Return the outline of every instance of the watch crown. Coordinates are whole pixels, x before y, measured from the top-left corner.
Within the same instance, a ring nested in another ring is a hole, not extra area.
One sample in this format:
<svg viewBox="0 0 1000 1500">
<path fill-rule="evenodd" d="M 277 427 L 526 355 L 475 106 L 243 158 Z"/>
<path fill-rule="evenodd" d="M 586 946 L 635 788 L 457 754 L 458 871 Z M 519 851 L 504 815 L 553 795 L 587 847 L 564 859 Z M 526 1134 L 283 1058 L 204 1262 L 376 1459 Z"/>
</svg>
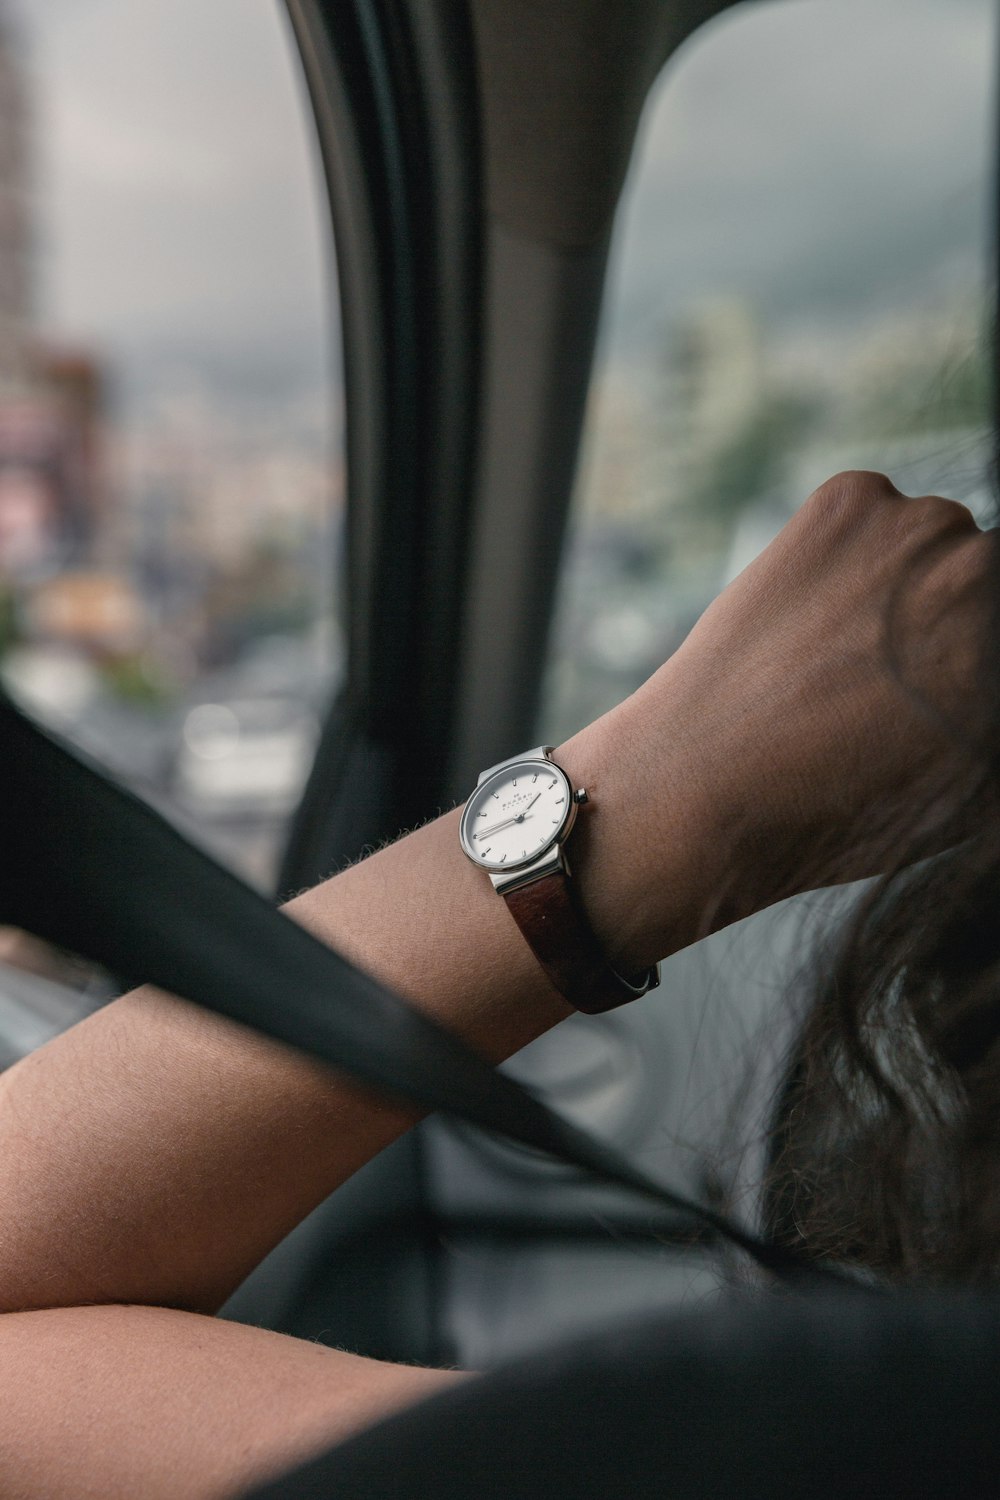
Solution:
<svg viewBox="0 0 1000 1500">
<path fill-rule="evenodd" d="M 589 794 L 585 788 L 578 788 L 573 794 L 573 801 L 577 804 L 586 804 L 589 800 Z"/>
</svg>

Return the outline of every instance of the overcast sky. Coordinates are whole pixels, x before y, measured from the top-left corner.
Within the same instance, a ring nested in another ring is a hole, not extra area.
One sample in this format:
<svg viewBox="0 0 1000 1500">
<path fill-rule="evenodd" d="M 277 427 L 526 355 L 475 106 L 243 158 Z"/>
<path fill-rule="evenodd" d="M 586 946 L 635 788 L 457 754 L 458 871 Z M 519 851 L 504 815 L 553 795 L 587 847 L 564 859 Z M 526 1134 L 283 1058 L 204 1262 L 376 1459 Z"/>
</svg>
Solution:
<svg viewBox="0 0 1000 1500">
<path fill-rule="evenodd" d="M 744 295 L 759 307 L 766 320 L 842 324 L 891 306 L 925 302 L 981 273 L 991 197 L 995 0 L 775 0 L 738 7 L 697 32 L 666 69 L 648 109 L 620 224 L 612 319 L 624 344 L 654 337 L 659 318 L 693 299 L 722 291 Z"/>
<path fill-rule="evenodd" d="M 617 348 L 641 348 L 667 314 L 717 290 L 744 294 L 774 320 L 841 323 L 894 303 L 919 302 L 975 275 L 985 231 L 994 0 L 759 0 L 723 16 L 692 39 L 667 71 L 647 114 L 620 229 L 610 318 Z M 273 0 L 16 0 L 28 36 L 35 91 L 42 259 L 39 297 L 47 325 L 105 349 L 132 370 L 200 369 L 213 379 L 307 387 L 322 366 L 327 255 L 316 164 L 283 20 Z"/>
<path fill-rule="evenodd" d="M 323 365 L 327 338 L 328 242 L 314 146 L 284 17 L 273 0 L 17 0 L 29 42 L 36 102 L 35 128 L 42 246 L 39 291 L 43 321 L 66 335 L 112 350 L 132 368 L 196 368 L 229 383 L 315 382 Z"/>
</svg>

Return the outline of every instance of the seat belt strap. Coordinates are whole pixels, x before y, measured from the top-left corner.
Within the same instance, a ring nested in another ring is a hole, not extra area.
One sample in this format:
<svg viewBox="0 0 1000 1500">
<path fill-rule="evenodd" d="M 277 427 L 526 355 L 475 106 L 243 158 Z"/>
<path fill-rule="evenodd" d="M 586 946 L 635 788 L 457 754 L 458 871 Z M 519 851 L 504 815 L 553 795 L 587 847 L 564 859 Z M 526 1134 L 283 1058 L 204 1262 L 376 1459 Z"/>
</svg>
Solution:
<svg viewBox="0 0 1000 1500">
<path fill-rule="evenodd" d="M 367 1084 L 429 1111 L 440 1110 L 562 1160 L 674 1210 L 695 1229 L 712 1231 L 735 1243 L 767 1269 L 790 1280 L 831 1276 L 782 1245 L 771 1244 L 643 1173 L 617 1151 L 563 1118 L 524 1088 L 495 1069 L 388 989 L 321 942 L 193 845 L 147 804 L 106 776 L 77 749 L 40 727 L 0 693 L 0 728 L 5 786 L 0 803 L 0 919 L 104 966 L 128 987 L 148 982 L 317 1057 Z"/>
</svg>

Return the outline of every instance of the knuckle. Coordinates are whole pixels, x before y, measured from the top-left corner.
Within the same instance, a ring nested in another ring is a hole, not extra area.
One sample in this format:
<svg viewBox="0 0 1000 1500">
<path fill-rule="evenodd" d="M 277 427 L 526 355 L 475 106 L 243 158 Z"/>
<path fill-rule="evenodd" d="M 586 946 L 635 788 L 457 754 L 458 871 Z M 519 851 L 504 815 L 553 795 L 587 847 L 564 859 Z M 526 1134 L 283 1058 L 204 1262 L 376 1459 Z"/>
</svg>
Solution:
<svg viewBox="0 0 1000 1500">
<path fill-rule="evenodd" d="M 970 510 L 959 502 L 934 495 L 922 495 L 908 502 L 902 509 L 901 519 L 903 528 L 901 537 L 904 547 L 916 557 L 926 555 L 929 561 L 936 556 L 943 557 L 963 541 L 980 536 L 980 530 Z"/>
<path fill-rule="evenodd" d="M 965 540 L 983 536 L 970 508 L 960 502 L 937 495 L 920 495 L 912 498 L 903 494 L 883 472 L 860 470 L 847 470 L 835 474 L 815 490 L 804 506 L 806 524 L 815 544 L 840 547 L 850 539 L 867 549 L 878 548 L 886 567 L 916 566 L 923 557 L 928 564 Z"/>
<path fill-rule="evenodd" d="M 971 510 L 959 501 L 935 495 L 920 497 L 919 504 L 925 508 L 926 520 L 940 531 L 978 532 L 979 528 Z"/>
<path fill-rule="evenodd" d="M 862 470 L 846 470 L 837 473 L 820 485 L 810 498 L 810 503 L 828 510 L 853 514 L 871 507 L 874 502 L 888 498 L 899 498 L 900 493 L 889 478 L 884 473 Z"/>
</svg>

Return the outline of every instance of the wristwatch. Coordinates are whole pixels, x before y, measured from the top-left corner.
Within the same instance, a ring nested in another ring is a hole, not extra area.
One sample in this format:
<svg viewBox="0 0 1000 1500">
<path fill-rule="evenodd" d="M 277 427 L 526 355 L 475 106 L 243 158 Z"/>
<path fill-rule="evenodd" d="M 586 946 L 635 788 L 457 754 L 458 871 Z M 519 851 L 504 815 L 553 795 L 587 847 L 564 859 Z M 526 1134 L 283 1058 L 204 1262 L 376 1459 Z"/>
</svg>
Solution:
<svg viewBox="0 0 1000 1500">
<path fill-rule="evenodd" d="M 590 800 L 586 789 L 573 789 L 565 772 L 552 760 L 552 747 L 543 746 L 503 761 L 483 772 L 460 818 L 460 847 L 472 862 L 485 871 L 553 984 L 577 1010 L 598 1014 L 644 995 L 659 984 L 658 964 L 631 979 L 619 974 L 609 964 L 588 921 L 572 878 L 565 847 L 580 808 Z"/>
</svg>

